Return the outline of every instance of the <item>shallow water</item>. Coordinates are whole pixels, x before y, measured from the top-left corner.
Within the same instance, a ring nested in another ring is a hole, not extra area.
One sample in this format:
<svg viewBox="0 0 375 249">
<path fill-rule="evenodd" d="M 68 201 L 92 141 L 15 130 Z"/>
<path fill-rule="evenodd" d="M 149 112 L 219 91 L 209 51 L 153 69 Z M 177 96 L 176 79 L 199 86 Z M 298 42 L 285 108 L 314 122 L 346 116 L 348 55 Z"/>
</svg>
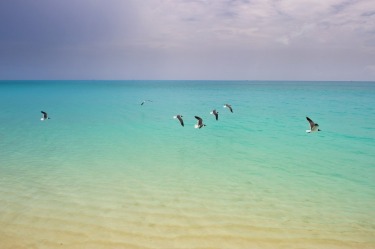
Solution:
<svg viewBox="0 0 375 249">
<path fill-rule="evenodd" d="M 375 106 L 375 82 L 296 82 L 194 81 L 1 81 L 0 88 L 0 248 L 125 248 L 363 248 L 375 248 Z M 305 132 L 309 127 L 304 116 L 308 116 L 321 125 L 322 132 L 311 134 Z M 201 129 L 194 129 L 195 115 L 202 117 L 207 126 Z M 40 122 L 41 110 L 47 111 L 52 119 Z M 182 113 L 185 123 L 184 128 L 172 117 Z M 232 103 L 234 114 L 222 107 L 226 103 Z M 215 107 L 219 112 L 219 122 L 210 113 Z M 143 99 L 153 100 L 141 106 Z"/>
</svg>

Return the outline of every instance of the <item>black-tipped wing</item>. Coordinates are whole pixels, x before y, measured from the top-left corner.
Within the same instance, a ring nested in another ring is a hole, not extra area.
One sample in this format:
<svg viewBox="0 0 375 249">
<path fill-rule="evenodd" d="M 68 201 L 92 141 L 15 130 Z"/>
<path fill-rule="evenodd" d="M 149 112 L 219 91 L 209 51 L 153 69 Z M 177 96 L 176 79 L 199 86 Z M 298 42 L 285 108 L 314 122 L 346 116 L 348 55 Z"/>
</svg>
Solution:
<svg viewBox="0 0 375 249">
<path fill-rule="evenodd" d="M 179 120 L 181 125 L 184 126 L 184 123 L 182 117 L 179 115 L 177 115 L 178 120 Z"/>
<path fill-rule="evenodd" d="M 202 118 L 201 118 L 197 116 L 194 117 L 198 120 L 198 125 L 202 125 L 203 121 Z"/>
<path fill-rule="evenodd" d="M 306 117 L 306 118 L 310 125 L 311 130 L 317 125 L 313 122 L 315 121 L 313 121 L 308 117 Z"/>
<path fill-rule="evenodd" d="M 233 110 L 231 106 L 229 104 L 228 106 L 229 110 L 233 113 Z"/>
<path fill-rule="evenodd" d="M 216 120 L 218 120 L 218 113 L 215 109 L 213 112 L 213 113 L 215 117 Z"/>
<path fill-rule="evenodd" d="M 43 118 L 46 119 L 47 119 L 48 116 L 46 112 L 42 111 L 40 112 L 43 114 Z"/>
<path fill-rule="evenodd" d="M 225 104 L 225 108 L 226 106 L 230 111 L 231 112 L 233 113 L 233 109 L 232 109 L 231 105 L 227 104 Z"/>
</svg>

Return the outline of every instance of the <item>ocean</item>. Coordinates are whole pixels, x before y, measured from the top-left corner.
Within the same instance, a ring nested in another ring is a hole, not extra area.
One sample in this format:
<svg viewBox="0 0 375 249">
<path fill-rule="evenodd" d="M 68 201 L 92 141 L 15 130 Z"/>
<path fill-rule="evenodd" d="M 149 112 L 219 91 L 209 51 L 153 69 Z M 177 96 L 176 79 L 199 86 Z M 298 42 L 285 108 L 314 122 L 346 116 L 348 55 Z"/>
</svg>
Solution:
<svg viewBox="0 0 375 249">
<path fill-rule="evenodd" d="M 0 249 L 98 248 L 161 249 L 322 248 L 375 248 L 375 82 L 223 81 L 0 81 Z M 320 125 L 321 132 L 305 133 L 309 128 L 306 115 Z M 193 116 L 201 117 L 206 126 L 200 129 L 194 129 L 197 120 Z M 42 110 L 47 112 L 51 119 L 40 121 Z M 220 113 L 218 122 L 210 113 L 214 108 Z M 183 115 L 184 127 L 172 116 Z M 222 106 L 227 103 L 232 105 L 233 113 Z"/>
</svg>

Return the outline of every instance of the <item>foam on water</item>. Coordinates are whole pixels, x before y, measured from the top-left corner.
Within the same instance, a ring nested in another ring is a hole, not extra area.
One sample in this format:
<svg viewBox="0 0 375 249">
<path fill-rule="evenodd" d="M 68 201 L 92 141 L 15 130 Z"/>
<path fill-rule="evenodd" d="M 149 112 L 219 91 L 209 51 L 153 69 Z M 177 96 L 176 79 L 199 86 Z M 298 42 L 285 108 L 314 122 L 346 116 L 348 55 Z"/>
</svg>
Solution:
<svg viewBox="0 0 375 249">
<path fill-rule="evenodd" d="M 0 248 L 7 248 L 139 248 L 375 248 L 375 205 L 375 127 L 375 84 L 359 82 L 214 82 L 66 82 L 0 82 L 0 89 Z M 322 132 L 307 134 L 307 115 L 319 124 Z M 221 110 L 219 122 L 209 113 L 213 109 L 219 109 L 224 103 L 230 103 L 235 111 Z M 194 129 L 195 115 L 202 117 L 207 126 L 203 129 Z M 46 110 L 51 118 L 48 122 L 40 122 L 40 110 Z M 177 113 L 184 115 L 185 128 L 172 118 Z M 153 100 L 144 105 L 139 104 L 144 99 Z"/>
</svg>

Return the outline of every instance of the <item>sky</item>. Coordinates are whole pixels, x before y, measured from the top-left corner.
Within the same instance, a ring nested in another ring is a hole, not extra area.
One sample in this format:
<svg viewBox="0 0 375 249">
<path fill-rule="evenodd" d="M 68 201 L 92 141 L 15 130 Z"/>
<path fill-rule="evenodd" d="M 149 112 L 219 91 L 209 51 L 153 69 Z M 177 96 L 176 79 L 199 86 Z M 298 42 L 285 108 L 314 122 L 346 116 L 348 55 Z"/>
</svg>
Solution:
<svg viewBox="0 0 375 249">
<path fill-rule="evenodd" d="M 56 79 L 67 80 L 71 79 L 152 80 L 316 80 L 375 81 L 375 0 L 62 0 L 0 0 L 0 79 Z"/>
</svg>

